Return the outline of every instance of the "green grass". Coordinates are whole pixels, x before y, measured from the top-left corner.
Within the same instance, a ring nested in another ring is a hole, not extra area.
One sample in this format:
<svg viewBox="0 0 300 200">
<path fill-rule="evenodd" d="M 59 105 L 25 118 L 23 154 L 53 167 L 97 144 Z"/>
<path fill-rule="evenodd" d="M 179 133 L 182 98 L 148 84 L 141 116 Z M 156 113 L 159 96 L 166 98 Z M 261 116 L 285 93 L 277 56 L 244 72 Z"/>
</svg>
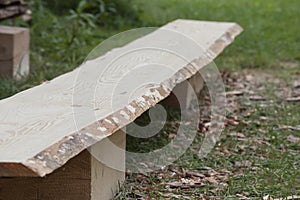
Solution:
<svg viewBox="0 0 300 200">
<path fill-rule="evenodd" d="M 144 25 L 149 26 L 159 26 L 172 20 L 179 18 L 214 21 L 227 21 L 236 22 L 244 28 L 244 32 L 236 41 L 217 62 L 218 66 L 223 67 L 225 64 L 227 68 L 237 67 L 235 68 L 264 67 L 277 67 L 281 61 L 300 61 L 300 37 L 299 33 L 300 19 L 300 2 L 296 0 L 274 0 L 254 0 L 250 1 L 246 0 L 221 0 L 217 1 L 205 0 L 189 0 L 185 1 L 175 0 L 166 1 L 154 0 L 152 1 L 143 1 L 140 7 L 142 11 L 140 14 L 140 18 Z"/>
<path fill-rule="evenodd" d="M 16 25 L 26 26 L 30 28 L 31 32 L 31 75 L 27 81 L 23 81 L 19 83 L 1 78 L 0 81 L 1 89 L 0 98 L 4 98 L 22 90 L 71 70 L 79 65 L 93 48 L 103 40 L 119 32 L 132 28 L 147 26 L 160 26 L 172 20 L 179 18 L 183 18 L 200 20 L 223 21 L 231 21 L 239 23 L 244 29 L 244 33 L 229 47 L 225 51 L 216 61 L 219 68 L 230 70 L 235 70 L 243 68 L 268 68 L 277 69 L 289 62 L 298 63 L 300 59 L 300 40 L 299 29 L 300 1 L 296 0 L 254 0 L 250 1 L 246 0 L 220 0 L 216 1 L 206 0 L 189 0 L 185 1 L 177 0 L 162 0 L 145 1 L 131 0 L 127 2 L 122 0 L 116 1 L 119 6 L 115 6 L 120 10 L 114 16 L 110 16 L 103 19 L 91 19 L 96 25 L 96 27 L 92 27 L 79 16 L 70 20 L 70 14 L 67 16 L 56 16 L 46 8 L 42 1 L 34 0 L 30 0 L 30 7 L 33 12 L 33 21 L 31 26 L 17 20 Z M 67 13 L 68 7 L 64 4 L 65 11 L 62 13 Z M 56 13 L 55 9 L 56 7 L 52 5 L 51 9 Z M 2 22 L 5 24 L 12 24 L 9 22 Z"/>
</svg>

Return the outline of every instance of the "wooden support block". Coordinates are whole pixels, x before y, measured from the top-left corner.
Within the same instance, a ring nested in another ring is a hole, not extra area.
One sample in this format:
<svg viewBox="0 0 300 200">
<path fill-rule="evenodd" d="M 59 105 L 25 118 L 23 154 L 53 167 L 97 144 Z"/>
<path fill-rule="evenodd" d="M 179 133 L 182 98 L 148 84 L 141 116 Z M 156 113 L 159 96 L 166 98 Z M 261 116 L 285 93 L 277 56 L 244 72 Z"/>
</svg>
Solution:
<svg viewBox="0 0 300 200">
<path fill-rule="evenodd" d="M 13 77 L 14 78 L 19 79 L 29 74 L 29 46 L 30 36 L 29 29 L 16 27 L 0 26 L 0 75 L 5 76 Z"/>
<path fill-rule="evenodd" d="M 48 176 L 44 177 L 16 177 L 10 178 L 4 177 L 0 178 L 0 200 L 36 200 L 41 199 L 45 200 L 60 199 L 89 199 L 91 190 L 90 188 L 91 182 L 91 175 L 90 171 L 91 163 L 91 158 L 89 152 L 85 150 L 77 156 L 68 161 L 66 165 L 58 169 Z"/>
<path fill-rule="evenodd" d="M 91 180 L 92 185 L 91 192 L 92 196 L 91 200 L 101 200 L 112 199 L 114 195 L 117 191 L 120 184 L 125 181 L 125 158 L 126 136 L 125 129 L 123 129 L 114 134 L 108 138 L 106 138 L 98 143 L 96 145 L 92 146 L 90 150 L 93 156 L 91 161 L 92 165 Z M 105 164 L 101 163 L 102 160 Z"/>
<path fill-rule="evenodd" d="M 172 91 L 172 93 L 164 100 L 160 103 L 170 108 L 178 110 L 182 110 L 184 111 L 190 109 L 192 101 L 195 100 L 204 86 L 204 82 L 202 77 L 201 77 L 200 73 L 197 73 L 189 79 L 184 81 L 176 86 Z"/>
<path fill-rule="evenodd" d="M 0 178 L 0 200 L 52 200 L 56 199 L 75 200 L 105 200 L 112 199 L 114 194 L 117 190 L 119 184 L 125 180 L 125 173 L 111 168 L 102 163 L 92 156 L 88 150 L 85 150 L 78 155 L 70 160 L 62 167 L 50 174 L 44 177 L 4 177 Z M 123 129 L 113 135 L 99 142 L 90 148 L 95 155 L 100 150 L 107 153 L 108 156 L 112 156 L 115 152 L 110 152 L 113 150 L 112 143 L 115 144 L 123 150 L 123 154 L 114 154 L 118 157 L 110 157 L 119 161 L 119 165 L 123 165 L 125 169 L 125 155 L 126 135 Z"/>
</svg>

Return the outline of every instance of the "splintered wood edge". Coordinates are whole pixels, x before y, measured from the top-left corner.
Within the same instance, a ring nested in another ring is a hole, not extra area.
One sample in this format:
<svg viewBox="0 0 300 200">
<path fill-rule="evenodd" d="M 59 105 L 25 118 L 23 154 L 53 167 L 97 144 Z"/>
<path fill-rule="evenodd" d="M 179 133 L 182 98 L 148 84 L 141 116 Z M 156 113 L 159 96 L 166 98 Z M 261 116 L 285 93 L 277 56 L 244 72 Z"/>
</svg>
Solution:
<svg viewBox="0 0 300 200">
<path fill-rule="evenodd" d="M 159 87 L 150 87 L 144 95 L 134 100 L 125 107 L 102 119 L 93 123 L 77 132 L 63 138 L 58 142 L 50 146 L 33 157 L 21 163 L 0 163 L 1 174 L 5 176 L 37 176 L 42 177 L 52 172 L 63 165 L 69 160 L 77 155 L 82 151 L 112 134 L 132 122 L 144 112 L 162 100 L 168 97 L 174 87 L 178 84 L 190 78 L 198 72 L 203 67 L 210 63 L 223 51 L 225 47 L 232 43 L 235 37 L 240 34 L 243 30 L 238 24 L 233 23 L 233 26 L 228 29 L 220 38 L 216 40 L 204 54 L 204 55 L 194 60 L 189 64 L 178 71 L 169 79 L 161 83 Z M 99 128 L 99 123 L 101 127 L 105 127 L 104 130 L 105 135 L 101 134 L 97 129 Z M 118 119 L 116 123 L 116 118 Z"/>
</svg>

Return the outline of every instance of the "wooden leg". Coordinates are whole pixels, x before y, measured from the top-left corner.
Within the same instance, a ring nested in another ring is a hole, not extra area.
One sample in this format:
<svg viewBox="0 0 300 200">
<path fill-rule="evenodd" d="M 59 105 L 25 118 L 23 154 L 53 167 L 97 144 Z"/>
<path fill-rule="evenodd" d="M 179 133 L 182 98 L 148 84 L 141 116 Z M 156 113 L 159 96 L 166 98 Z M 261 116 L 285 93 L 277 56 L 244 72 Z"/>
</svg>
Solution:
<svg viewBox="0 0 300 200">
<path fill-rule="evenodd" d="M 113 169 L 100 162 L 90 154 L 89 150 L 85 150 L 77 156 L 70 160 L 62 167 L 45 177 L 14 177 L 10 178 L 4 177 L 0 178 L 0 199 L 7 200 L 51 200 L 55 199 L 76 200 L 106 200 L 111 199 L 118 188 L 118 183 L 125 181 L 125 172 Z M 120 165 L 124 165 L 125 169 L 125 151 L 119 151 L 123 154 L 117 154 L 110 150 L 113 150 L 111 142 L 117 145 L 125 150 L 125 132 L 120 130 L 104 140 L 96 144 L 91 148 L 94 153 L 100 150 L 106 152 L 108 156 L 118 161 Z"/>
<path fill-rule="evenodd" d="M 172 108 L 178 110 L 186 110 L 190 109 L 191 103 L 196 96 L 194 95 L 198 95 L 203 88 L 204 86 L 204 82 L 200 74 L 198 73 L 189 79 L 177 85 L 173 90 L 170 96 L 166 98 L 166 99 L 162 101 L 162 104 L 170 108 Z"/>
<path fill-rule="evenodd" d="M 125 156 L 126 136 L 125 129 L 118 131 L 108 138 L 105 139 L 94 145 L 91 149 L 92 155 L 92 172 L 91 176 L 92 180 L 91 197 L 92 200 L 103 200 L 112 199 L 119 186 L 125 179 Z"/>
</svg>

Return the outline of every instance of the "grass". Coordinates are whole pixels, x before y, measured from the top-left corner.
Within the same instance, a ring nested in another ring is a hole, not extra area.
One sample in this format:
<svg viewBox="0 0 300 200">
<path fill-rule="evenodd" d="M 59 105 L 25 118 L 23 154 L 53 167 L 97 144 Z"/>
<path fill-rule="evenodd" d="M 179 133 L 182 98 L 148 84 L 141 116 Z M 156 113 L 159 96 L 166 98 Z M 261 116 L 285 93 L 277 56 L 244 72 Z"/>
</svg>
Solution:
<svg viewBox="0 0 300 200">
<path fill-rule="evenodd" d="M 262 82 L 263 90 L 258 91 L 259 95 L 265 96 L 268 100 L 263 102 L 253 102 L 245 95 L 235 100 L 237 111 L 229 112 L 248 124 L 228 125 L 219 143 L 206 159 L 199 160 L 193 147 L 202 141 L 203 135 L 199 133 L 191 148 L 173 165 L 161 171 L 144 175 L 138 174 L 129 175 L 126 184 L 118 195 L 119 199 L 131 198 L 181 199 L 186 196 L 191 199 L 203 197 L 219 199 L 239 199 L 245 197 L 253 199 L 259 199 L 267 194 L 277 197 L 300 195 L 300 170 L 299 143 L 288 142 L 287 137 L 291 135 L 299 137 L 299 131 L 281 129 L 278 125 L 286 125 L 295 126 L 299 125 L 299 103 L 287 103 L 277 93 L 292 87 L 291 78 L 299 76 L 300 46 L 299 26 L 300 22 L 300 0 L 220 0 L 216 1 L 206 0 L 163 0 L 141 1 L 137 0 L 123 1 L 121 13 L 107 17 L 113 19 L 91 19 L 95 27 L 83 19 L 81 15 L 71 15 L 68 11 L 59 13 L 49 9 L 40 0 L 29 0 L 30 6 L 33 12 L 33 24 L 26 24 L 17 19 L 16 25 L 29 27 L 31 32 L 31 73 L 27 80 L 15 81 L 8 78 L 0 78 L 0 100 L 71 70 L 78 66 L 95 46 L 107 38 L 122 31 L 132 28 L 147 26 L 160 26 L 174 19 L 181 18 L 215 21 L 231 21 L 239 23 L 244 29 L 244 33 L 229 47 L 222 54 L 216 61 L 217 66 L 221 69 L 228 71 L 239 71 L 245 69 L 255 69 L 257 76 L 263 73 L 268 73 L 280 80 L 278 85 L 271 79 Z M 160 147 L 170 142 L 169 134 L 175 131 L 179 113 L 169 113 L 170 118 L 160 135 L 144 141 L 129 137 L 128 150 L 133 151 L 137 149 L 146 152 Z M 163 183 L 176 181 L 187 178 L 184 170 L 194 170 L 204 175 L 202 187 L 183 189 L 179 187 L 173 188 Z M 235 132 L 241 133 L 246 137 L 229 136 Z M 176 197 L 164 196 L 170 193 L 181 195 Z M 145 123 L 142 116 L 139 123 Z M 2 24 L 13 24 L 7 21 Z M 172 176 L 175 169 L 176 175 Z"/>
<path fill-rule="evenodd" d="M 295 126 L 299 125 L 299 119 L 300 115 L 298 102 L 294 103 L 283 101 L 287 97 L 281 93 L 286 89 L 292 90 L 291 82 L 298 77 L 297 73 L 291 73 L 292 69 L 279 70 L 281 75 L 268 72 L 272 80 L 280 80 L 276 83 L 275 82 L 262 81 L 258 84 L 251 83 L 249 91 L 238 97 L 229 97 L 231 101 L 235 102 L 228 115 L 228 119 L 235 119 L 238 123 L 233 125 L 228 122 L 219 142 L 206 158 L 200 160 L 197 155 L 198 147 L 203 140 L 203 132 L 199 132 L 191 146 L 180 159 L 168 167 L 156 172 L 144 174 L 128 174 L 126 185 L 122 189 L 117 199 L 164 199 L 168 197 L 172 199 L 260 199 L 267 195 L 277 198 L 283 198 L 295 195 L 300 195 L 300 143 L 287 139 L 292 135 L 299 138 L 300 131 L 279 128 L 284 125 Z M 162 131 L 157 136 L 145 141 L 129 140 L 127 151 L 151 151 L 165 145 L 170 142 L 169 134 L 176 132 L 175 123 L 179 121 L 178 116 L 173 114 Z M 195 171 L 203 175 L 200 180 L 202 187 L 191 187 L 185 188 L 182 179 L 189 180 L 196 180 L 195 177 L 185 175 L 190 171 Z M 253 101 L 249 100 L 252 91 L 268 100 Z M 246 71 L 246 75 L 253 74 L 260 79 L 260 74 L 266 72 Z M 173 188 L 167 187 L 170 182 L 181 182 L 178 186 Z M 137 121 L 148 121 L 147 113 Z M 243 81 L 246 77 L 240 73 L 238 77 Z M 237 88 L 230 86 L 228 90 L 236 90 Z M 176 168 L 176 175 L 172 174 Z"/>
<path fill-rule="evenodd" d="M 300 37 L 298 33 L 299 31 L 300 20 L 299 16 L 300 4 L 297 0 L 280 1 L 268 0 L 255 0 L 251 1 L 243 0 L 239 1 L 229 0 L 212 1 L 208 0 L 194 0 L 180 1 L 176 0 L 166 1 L 155 0 L 153 1 L 142 1 L 140 17 L 144 25 L 149 26 L 159 26 L 169 21 L 179 18 L 183 18 L 200 20 L 219 21 L 230 21 L 239 23 L 244 29 L 244 33 L 236 41 L 233 46 L 227 49 L 222 57 L 216 61 L 218 66 L 230 68 L 235 67 L 239 68 L 268 67 L 277 67 L 279 62 L 288 61 L 299 61 L 300 57 L 299 52 Z"/>
</svg>

